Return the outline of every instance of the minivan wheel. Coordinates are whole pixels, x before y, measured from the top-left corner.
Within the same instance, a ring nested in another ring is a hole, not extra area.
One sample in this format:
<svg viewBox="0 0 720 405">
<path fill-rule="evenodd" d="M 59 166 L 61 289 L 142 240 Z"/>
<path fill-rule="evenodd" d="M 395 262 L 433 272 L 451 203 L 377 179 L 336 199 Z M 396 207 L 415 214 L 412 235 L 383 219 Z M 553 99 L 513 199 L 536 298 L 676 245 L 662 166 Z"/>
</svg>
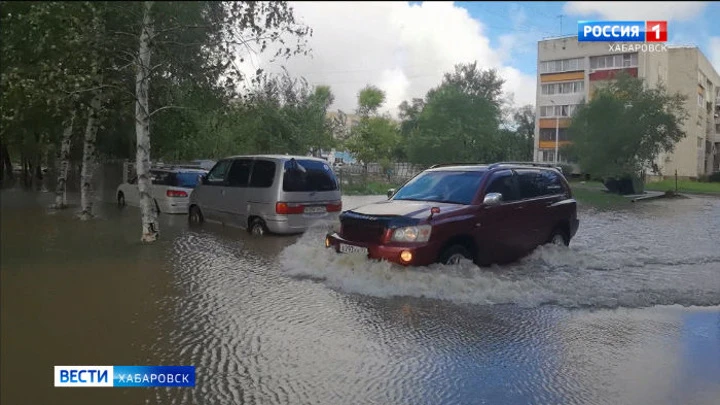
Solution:
<svg viewBox="0 0 720 405">
<path fill-rule="evenodd" d="M 264 236 L 268 231 L 266 226 L 263 220 L 259 218 L 255 218 L 252 222 L 250 226 L 249 231 L 252 235 L 260 236 Z"/>
<path fill-rule="evenodd" d="M 474 257 L 464 246 L 458 245 L 453 245 L 444 251 L 441 256 L 440 263 L 447 265 L 452 265 L 459 264 L 463 260 L 467 260 L 474 261 Z"/>
<path fill-rule="evenodd" d="M 190 224 L 196 226 L 202 224 L 204 220 L 203 216 L 198 206 L 193 206 L 190 208 L 188 220 Z"/>
<path fill-rule="evenodd" d="M 125 200 L 124 194 L 123 192 L 119 192 L 117 196 L 117 201 L 118 207 L 122 208 L 123 207 L 126 205 Z"/>
<path fill-rule="evenodd" d="M 566 234 L 562 229 L 556 228 L 552 233 L 548 240 L 548 244 L 559 245 L 569 246 L 569 239 Z"/>
</svg>

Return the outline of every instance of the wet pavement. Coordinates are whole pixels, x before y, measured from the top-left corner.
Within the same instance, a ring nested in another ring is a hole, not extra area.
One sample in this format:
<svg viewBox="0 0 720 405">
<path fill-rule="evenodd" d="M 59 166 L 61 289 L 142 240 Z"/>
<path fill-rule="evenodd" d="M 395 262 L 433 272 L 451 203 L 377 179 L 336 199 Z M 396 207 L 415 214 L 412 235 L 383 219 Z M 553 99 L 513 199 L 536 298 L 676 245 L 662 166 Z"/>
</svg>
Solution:
<svg viewBox="0 0 720 405">
<path fill-rule="evenodd" d="M 252 238 L 243 231 L 210 224 L 190 230 L 184 216 L 161 216 L 161 240 L 151 246 L 141 246 L 138 210 L 101 204 L 97 221 L 79 222 L 70 211 L 54 213 L 47 211 L 52 195 L 14 190 L 2 190 L 0 383 L 2 404 L 638 404 L 718 405 L 720 396 L 720 198 L 643 201 L 622 212 L 581 211 L 581 228 L 569 248 L 545 246 L 515 265 L 480 269 L 468 264 L 407 270 L 349 255 L 337 256 L 322 247 L 322 230 L 314 230 L 301 237 Z M 197 387 L 190 389 L 53 388 L 52 365 L 196 365 Z M 351 197 L 344 200 L 346 209 L 382 197 Z"/>
</svg>

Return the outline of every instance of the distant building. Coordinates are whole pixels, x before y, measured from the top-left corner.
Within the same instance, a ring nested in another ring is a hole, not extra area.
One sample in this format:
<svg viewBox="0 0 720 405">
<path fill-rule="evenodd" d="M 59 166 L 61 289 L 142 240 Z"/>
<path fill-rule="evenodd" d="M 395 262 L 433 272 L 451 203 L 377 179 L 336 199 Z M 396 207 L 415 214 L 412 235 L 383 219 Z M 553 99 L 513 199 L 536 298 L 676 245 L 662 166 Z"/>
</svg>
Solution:
<svg viewBox="0 0 720 405">
<path fill-rule="evenodd" d="M 624 71 L 635 77 L 643 78 L 650 87 L 662 82 L 671 94 L 678 92 L 688 97 L 685 107 L 689 114 L 683 129 L 688 136 L 676 144 L 674 152 L 659 157 L 657 164 L 664 175 L 673 175 L 676 169 L 679 176 L 693 178 L 720 170 L 720 76 L 697 47 L 667 47 L 667 52 L 612 52 L 608 43 L 596 42 L 577 42 L 577 35 L 538 41 L 538 51 L 537 112 L 534 149 L 536 162 L 556 162 L 556 135 L 558 148 L 573 141 L 569 132 L 570 118 L 577 107 L 592 96 L 596 88 L 611 80 L 617 72 Z M 557 161 L 564 162 L 563 156 L 558 156 Z"/>
</svg>

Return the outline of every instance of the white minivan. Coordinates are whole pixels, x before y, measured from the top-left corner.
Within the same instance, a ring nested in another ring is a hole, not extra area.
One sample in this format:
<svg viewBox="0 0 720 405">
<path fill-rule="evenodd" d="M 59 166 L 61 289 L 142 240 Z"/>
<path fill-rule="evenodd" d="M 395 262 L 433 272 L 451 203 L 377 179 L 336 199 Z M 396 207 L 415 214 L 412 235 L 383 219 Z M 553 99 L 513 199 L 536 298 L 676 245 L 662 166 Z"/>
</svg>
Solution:
<svg viewBox="0 0 720 405">
<path fill-rule="evenodd" d="M 198 224 L 204 221 L 216 222 L 245 229 L 253 234 L 262 235 L 268 232 L 280 234 L 304 233 L 312 224 L 320 221 L 337 222 L 342 209 L 341 194 L 338 180 L 328 162 L 322 159 L 305 156 L 271 155 L 246 155 L 229 157 L 218 161 L 195 189 L 190 198 L 189 217 L 190 224 Z"/>
</svg>

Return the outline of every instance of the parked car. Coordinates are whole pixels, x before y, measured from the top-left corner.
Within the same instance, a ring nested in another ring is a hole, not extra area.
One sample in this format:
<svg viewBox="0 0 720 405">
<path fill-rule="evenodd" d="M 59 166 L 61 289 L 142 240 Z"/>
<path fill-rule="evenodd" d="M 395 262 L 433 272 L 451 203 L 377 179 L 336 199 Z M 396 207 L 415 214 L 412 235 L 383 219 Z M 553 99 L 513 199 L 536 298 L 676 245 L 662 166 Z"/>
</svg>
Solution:
<svg viewBox="0 0 720 405">
<path fill-rule="evenodd" d="M 207 174 L 209 171 L 198 169 L 165 167 L 167 168 L 154 168 L 150 170 L 151 180 L 151 192 L 154 202 L 154 207 L 158 213 L 179 214 L 187 214 L 190 197 L 194 189 L 197 185 L 202 175 Z M 127 205 L 139 207 L 140 203 L 140 196 L 137 181 L 137 175 L 117 188 L 117 202 L 120 207 Z"/>
<path fill-rule="evenodd" d="M 451 265 L 467 258 L 480 265 L 511 262 L 529 253 L 541 244 L 552 243 L 568 245 L 578 230 L 577 207 L 567 180 L 556 168 L 535 164 L 498 163 L 490 165 L 450 165 L 435 167 L 421 172 L 398 190 L 389 190 L 387 200 L 342 212 L 340 232 L 327 234 L 325 247 L 336 249 L 337 253 L 360 252 L 373 259 L 379 259 L 406 265 L 426 265 L 437 262 Z"/>
<path fill-rule="evenodd" d="M 337 221 L 342 208 L 341 195 L 337 178 L 327 162 L 318 158 L 303 156 L 271 155 L 232 156 L 220 160 L 203 179 L 191 196 L 189 221 L 192 225 L 206 221 L 217 222 L 245 229 L 256 235 L 262 235 L 268 232 L 280 234 L 302 233 L 318 221 Z"/>
</svg>

